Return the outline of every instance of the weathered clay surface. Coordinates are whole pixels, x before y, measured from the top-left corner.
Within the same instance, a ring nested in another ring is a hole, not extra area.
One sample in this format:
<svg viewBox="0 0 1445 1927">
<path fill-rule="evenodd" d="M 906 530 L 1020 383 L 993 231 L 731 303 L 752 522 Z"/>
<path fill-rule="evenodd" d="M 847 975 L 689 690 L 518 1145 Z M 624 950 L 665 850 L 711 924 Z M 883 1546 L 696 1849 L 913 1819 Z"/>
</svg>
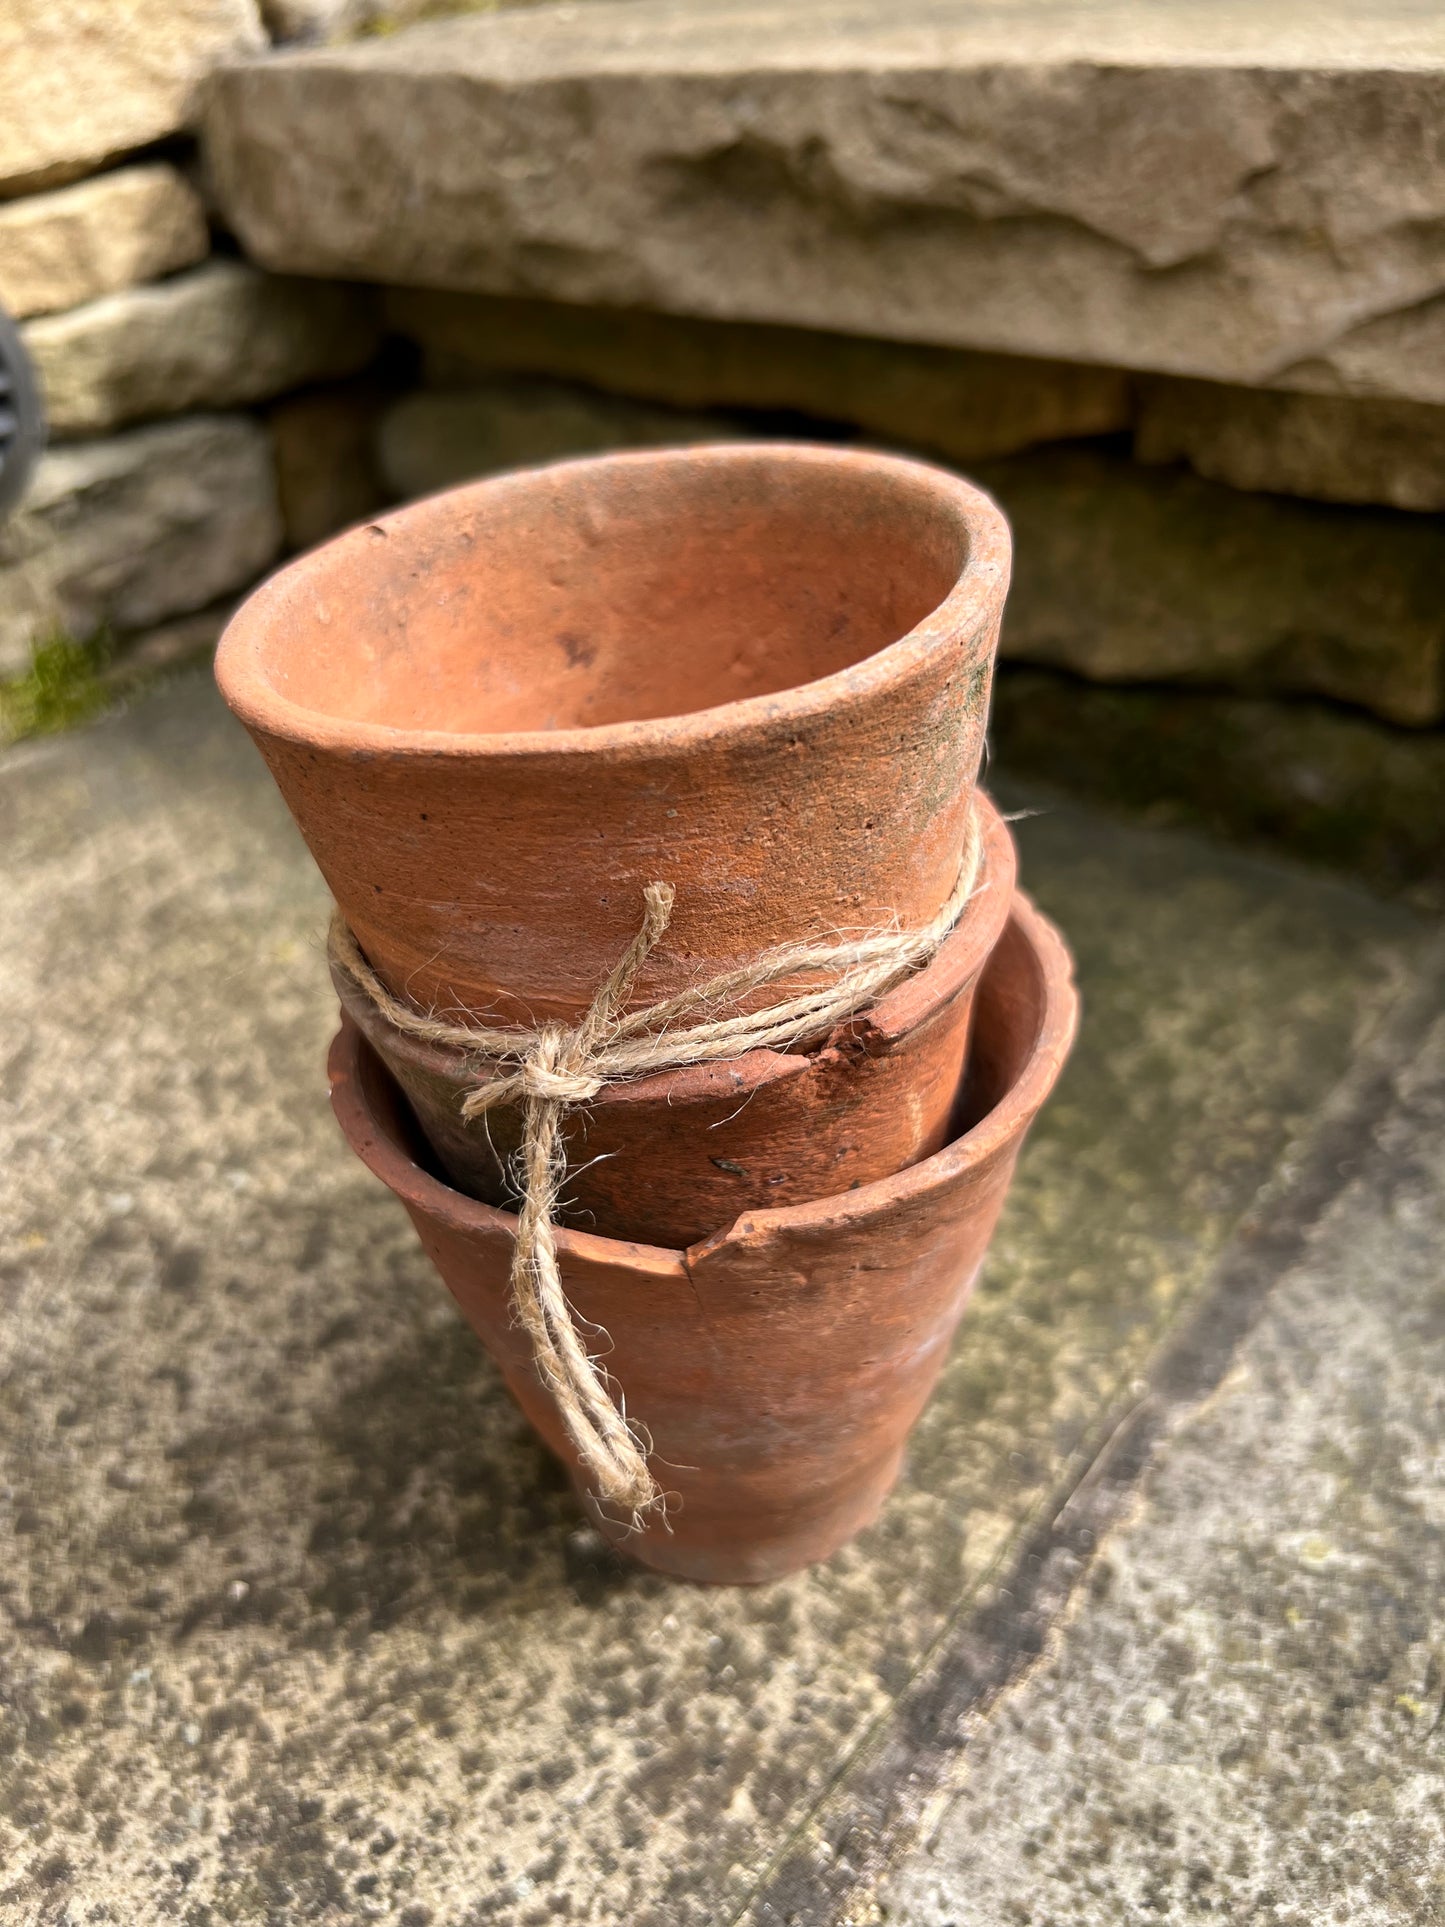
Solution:
<svg viewBox="0 0 1445 1927">
<path fill-rule="evenodd" d="M 26 668 L 33 645 L 57 634 L 83 639 L 100 628 L 141 629 L 203 606 L 250 583 L 275 556 L 282 540 L 270 451 L 264 429 L 240 416 L 200 416 L 46 453 L 22 509 L 0 532 L 0 670 L 13 674 Z"/>
<path fill-rule="evenodd" d="M 808 327 L 1322 392 L 1343 390 L 1445 403 L 1445 171 L 1436 136 L 1445 96 L 1445 18 L 1405 0 L 1370 8 L 1367 27 L 1347 0 L 1311 7 L 1002 4 L 982 11 L 929 0 L 879 10 L 826 0 L 768 9 L 638 2 L 592 9 L 543 8 L 430 25 L 380 41 L 241 65 L 215 77 L 205 131 L 225 209 L 257 259 L 277 269 Z"/>
<path fill-rule="evenodd" d="M 217 653 L 221 689 L 256 738 L 354 935 L 389 989 L 421 1006 L 523 1022 L 580 1016 L 638 929 L 644 886 L 659 879 L 678 891 L 666 947 L 653 952 L 636 983 L 639 1006 L 740 966 L 775 944 L 932 919 L 956 885 L 1008 572 L 1008 529 L 987 496 L 934 468 L 875 455 L 777 443 L 624 455 L 533 470 L 438 497 L 353 530 L 276 575 L 238 612 Z"/>
<path fill-rule="evenodd" d="M 1072 1044 L 1078 1016 L 1067 949 L 1022 895 L 979 983 L 965 1130 L 934 1155 L 899 1175 L 792 1208 L 755 1210 L 686 1253 L 560 1231 L 557 1245 L 567 1299 L 586 1329 L 607 1333 L 606 1368 L 628 1415 L 645 1429 L 653 1470 L 671 1499 L 667 1514 L 637 1524 L 610 1516 L 591 1491 L 517 1319 L 508 1283 L 516 1218 L 462 1197 L 418 1165 L 397 1088 L 352 1026 L 344 1026 L 330 1055 L 333 1103 L 351 1147 L 404 1202 L 426 1249 L 533 1425 L 570 1468 L 580 1497 L 605 1534 L 631 1557 L 668 1574 L 713 1583 L 762 1583 L 828 1557 L 874 1519 L 900 1470 L 907 1437 L 934 1386 L 997 1220 L 1026 1133 L 1054 1085 Z"/>
<path fill-rule="evenodd" d="M 835 1783 L 845 1804 L 870 1733 L 1039 1515 L 1052 1517 L 1079 1478 L 1088 1440 L 1202 1286 L 1236 1222 L 1311 1119 L 1413 949 L 1417 925 L 1368 896 L 1058 805 L 1017 825 L 1026 875 L 1077 953 L 1086 1016 L 1068 1072 L 1032 1134 L 962 1332 L 880 1523 L 824 1567 L 758 1591 L 690 1588 L 610 1565 L 433 1274 L 401 1210 L 346 1149 L 328 1112 L 320 1066 L 336 1011 L 321 955 L 325 896 L 264 769 L 200 680 L 91 732 L 10 752 L 0 788 L 1 953 L 7 1001 L 0 1122 L 0 1557 L 5 1717 L 0 1765 L 0 1894 L 25 1927 L 101 1910 L 143 1927 L 210 1910 L 243 1926 L 426 1908 L 433 1927 L 574 1921 L 700 1927 L 747 1914 L 766 1871 Z"/>
<path fill-rule="evenodd" d="M 978 976 L 1006 926 L 1014 893 L 1016 858 L 1008 828 L 988 800 L 976 792 L 982 843 L 976 891 L 953 933 L 933 961 L 808 1051 L 768 1050 L 607 1087 L 565 1123 L 569 1172 L 557 1220 L 609 1238 L 686 1247 L 725 1229 L 740 1213 L 805 1203 L 889 1177 L 942 1149 L 954 1130 Z M 469 1124 L 459 1106 L 477 1082 L 476 1057 L 399 1033 L 342 972 L 332 971 L 343 1009 L 398 1082 L 445 1174 L 462 1192 L 496 1206 L 517 1201 L 513 1160 L 524 1135 L 521 1106 L 497 1106 Z"/>
<path fill-rule="evenodd" d="M 1082 1588 L 1080 1609 L 1033 1674 L 986 1718 L 969 1722 L 956 1795 L 883 1896 L 877 1917 L 918 1927 L 1041 1927 L 1062 1919 L 1093 1927 L 1136 1921 L 1350 1921 L 1353 1927 L 1430 1927 L 1445 1916 L 1445 1806 L 1440 1799 L 1445 1573 L 1439 1446 L 1445 1422 L 1445 1324 L 1439 1253 L 1445 1236 L 1445 1020 L 1438 1020 L 1394 1079 L 1394 1103 L 1345 1168 L 1345 1185 L 1215 1397 L 1169 1445 L 1129 1527 L 1104 1544 Z"/>
<path fill-rule="evenodd" d="M 200 198 L 176 169 L 161 162 L 123 168 L 77 185 L 0 204 L 0 301 L 13 317 L 21 318 L 63 310 L 194 264 L 205 256 L 211 243 Z"/>
<path fill-rule="evenodd" d="M 395 329 L 423 345 L 433 370 L 451 381 L 486 370 L 559 377 L 680 407 L 791 411 L 858 426 L 877 436 L 964 461 L 1006 454 L 1037 444 L 1107 433 L 1129 426 L 1129 383 L 1116 369 L 955 351 L 820 331 L 700 320 L 635 309 L 582 308 L 558 302 L 510 300 L 426 290 L 392 289 L 387 296 L 387 316 Z"/>
<path fill-rule="evenodd" d="M 267 44 L 252 0 L 29 0 L 7 0 L 0 12 L 0 70 L 5 76 L 5 113 L 0 119 L 0 193 L 8 194 L 72 179 L 96 168 L 108 158 L 162 139 L 190 123 L 203 77 L 222 59 L 261 50 Z"/>
<path fill-rule="evenodd" d="M 375 466 L 393 499 L 409 500 L 497 472 L 546 461 L 633 447 L 665 447 L 737 439 L 746 434 L 746 425 L 717 414 L 707 416 L 612 396 L 573 384 L 532 378 L 475 380 L 465 388 L 418 391 L 394 402 L 376 425 Z"/>
<path fill-rule="evenodd" d="M 352 373 L 369 361 L 377 346 L 377 328 L 363 290 L 275 278 L 236 261 L 216 260 L 156 285 L 128 289 L 66 313 L 33 321 L 22 331 L 42 384 L 51 434 L 57 437 L 91 436 L 131 422 L 199 409 L 230 407 L 266 398 L 313 379 Z"/>
<path fill-rule="evenodd" d="M 1150 470 L 1107 452 L 1078 449 L 1039 452 L 974 466 L 972 472 L 1010 516 L 1018 560 L 1001 644 L 1005 655 L 1069 668 L 1100 681 L 1176 681 L 1329 695 L 1403 723 L 1430 723 L 1445 715 L 1445 540 L 1435 519 L 1246 495 L 1180 471 Z"/>
<path fill-rule="evenodd" d="M 1398 401 L 1303 395 L 1190 382 L 1150 380 L 1139 384 L 1135 454 L 1145 462 L 1185 461 L 1200 474 L 1242 489 L 1272 491 L 1332 501 L 1382 503 L 1412 511 L 1445 510 L 1445 408 Z"/>
</svg>

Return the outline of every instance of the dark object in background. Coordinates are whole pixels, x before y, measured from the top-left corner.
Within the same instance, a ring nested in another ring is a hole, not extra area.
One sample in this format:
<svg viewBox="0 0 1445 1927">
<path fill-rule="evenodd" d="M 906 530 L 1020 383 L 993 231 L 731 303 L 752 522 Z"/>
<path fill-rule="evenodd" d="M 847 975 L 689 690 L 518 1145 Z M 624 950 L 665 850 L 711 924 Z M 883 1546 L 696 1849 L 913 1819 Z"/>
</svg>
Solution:
<svg viewBox="0 0 1445 1927">
<path fill-rule="evenodd" d="M 16 325 L 0 308 L 0 518 L 8 514 L 24 494 L 46 439 L 45 419 L 38 382 Z"/>
</svg>

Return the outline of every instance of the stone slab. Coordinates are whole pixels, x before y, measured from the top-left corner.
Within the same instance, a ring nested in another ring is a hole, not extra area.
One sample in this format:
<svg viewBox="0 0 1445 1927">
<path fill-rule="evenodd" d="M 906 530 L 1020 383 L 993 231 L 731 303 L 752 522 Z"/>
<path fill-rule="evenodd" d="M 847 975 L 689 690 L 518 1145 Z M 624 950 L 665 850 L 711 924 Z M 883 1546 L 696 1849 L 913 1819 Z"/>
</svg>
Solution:
<svg viewBox="0 0 1445 1927">
<path fill-rule="evenodd" d="M 1380 503 L 1411 511 L 1445 511 L 1445 409 L 1408 402 L 1225 388 L 1215 384 L 1152 380 L 1139 383 L 1134 453 L 1145 462 L 1185 461 L 1199 474 L 1248 491 L 1271 491 L 1329 501 Z"/>
<path fill-rule="evenodd" d="M 181 616 L 142 632 L 120 637 L 116 657 L 104 667 L 101 679 L 107 688 L 123 698 L 154 679 L 211 662 L 221 635 L 237 604 L 233 597 L 194 613 Z"/>
<path fill-rule="evenodd" d="M 377 421 L 391 397 L 377 384 L 364 380 L 333 384 L 283 399 L 265 412 L 275 454 L 278 493 L 288 550 L 304 550 L 370 514 L 386 500 L 373 448 Z"/>
<path fill-rule="evenodd" d="M 1125 430 L 1132 420 L 1129 383 L 1117 370 L 863 339 L 822 331 L 706 321 L 646 312 L 396 289 L 388 291 L 387 316 L 395 330 L 421 344 L 439 380 L 505 372 L 559 378 L 678 407 L 789 411 L 846 424 L 961 461 L 1003 455 L 1039 444 Z"/>
<path fill-rule="evenodd" d="M 1241 0 L 1142 6 L 1127 0 L 996 0 L 985 8 L 922 0 L 883 9 L 837 0 L 764 8 L 734 0 L 625 0 L 617 5 L 537 8 L 425 25 L 363 44 L 295 52 L 219 72 L 209 90 L 204 133 L 223 206 L 255 259 L 286 271 L 761 322 L 1309 391 L 1362 393 L 1445 403 L 1445 173 L 1436 135 L 1445 99 L 1445 15 L 1423 0 L 1258 7 Z"/>
<path fill-rule="evenodd" d="M 1013 526 L 1016 566 L 1004 623 L 1002 650 L 1013 659 L 1055 665 L 1102 682 L 1181 682 L 1227 689 L 1322 694 L 1407 725 L 1436 722 L 1445 710 L 1445 524 L 1442 519 L 1244 494 L 1180 470 L 1146 469 L 1113 451 L 1080 445 L 970 465 L 970 473 L 1001 502 Z"/>
<path fill-rule="evenodd" d="M 64 310 L 191 265 L 206 257 L 211 242 L 201 199 L 177 169 L 161 162 L 123 168 L 72 186 L 0 204 L 0 301 L 15 319 Z"/>
<path fill-rule="evenodd" d="M 23 674 L 34 646 L 61 637 L 84 641 L 100 629 L 143 629 L 204 606 L 253 582 L 276 554 L 282 538 L 270 444 L 263 427 L 245 416 L 196 416 L 92 442 L 48 450 L 38 467 L 23 509 L 0 530 L 0 675 Z"/>
<path fill-rule="evenodd" d="M 1372 889 L 1445 911 L 1445 731 L 1389 727 L 1374 718 L 1325 701 L 1238 696 L 1215 690 L 1106 686 L 1020 663 L 1004 663 L 995 677 L 989 735 L 991 766 L 1012 778 L 1048 782 L 1080 800 L 1129 813 L 1160 827 L 1191 828 L 1353 876 Z"/>
<path fill-rule="evenodd" d="M 882 1890 L 878 1917 L 919 1927 L 1039 1927 L 1061 1920 L 1099 1927 L 1140 1919 L 1305 1922 L 1348 1920 L 1355 1927 L 1427 1927 L 1445 1916 L 1445 1770 L 1439 1743 L 1445 1711 L 1445 1488 L 1440 1455 L 1445 1423 L 1445 1308 L 1440 1257 L 1445 1232 L 1445 1018 L 1438 1013 L 1409 1062 L 1394 1069 L 1392 1100 L 1373 1132 L 1353 1145 L 1341 1194 L 1319 1222 L 1300 1262 L 1276 1288 L 1219 1393 L 1167 1442 L 1132 1523 L 1104 1542 L 1081 1587 L 1079 1611 L 1029 1677 L 963 1731 L 953 1791 L 928 1840 Z"/>
<path fill-rule="evenodd" d="M 628 447 L 660 447 L 739 438 L 747 434 L 746 424 L 720 415 L 702 416 L 542 379 L 477 381 L 465 389 L 420 390 L 397 401 L 378 419 L 375 441 L 377 466 L 384 485 L 396 500 L 426 495 L 479 476 L 554 460 Z"/>
<path fill-rule="evenodd" d="M 528 1439 L 393 1204 L 343 1148 L 327 1111 L 321 1057 L 335 1015 L 320 953 L 324 895 L 252 751 L 203 684 L 182 682 L 116 724 L 11 752 L 0 764 L 0 948 L 10 1009 L 0 1122 L 0 1486 L 0 1658 L 7 1682 L 0 1764 L 0 1903 L 46 1927 L 108 1907 L 127 1922 L 379 1917 L 434 1927 L 574 1921 L 701 1927 L 746 1913 L 783 1848 L 864 1757 L 871 1736 L 1086 1463 L 1098 1428 L 1202 1289 L 1241 1215 L 1297 1147 L 1367 1028 L 1417 966 L 1419 924 L 1357 892 L 1055 804 L 1019 824 L 1025 879 L 1075 942 L 1087 1014 L 1074 1065 L 1031 1140 L 989 1266 L 900 1488 L 879 1525 L 823 1568 L 758 1591 L 697 1590 L 611 1565 L 581 1525 L 558 1472 Z"/>
<path fill-rule="evenodd" d="M 221 59 L 259 51 L 266 45 L 254 0 L 7 0 L 0 12 L 0 71 L 5 74 L 6 110 L 0 121 L 0 198 L 77 178 L 114 157 L 173 135 L 191 122 L 203 76 Z"/>
<path fill-rule="evenodd" d="M 229 408 L 267 398 L 312 380 L 353 373 L 373 357 L 379 340 L 377 326 L 366 290 L 274 277 L 236 260 L 216 259 L 168 280 L 111 295 L 77 309 L 31 322 L 21 331 L 42 385 L 51 434 L 55 439 L 90 437 L 133 422 L 202 409 Z"/>
</svg>

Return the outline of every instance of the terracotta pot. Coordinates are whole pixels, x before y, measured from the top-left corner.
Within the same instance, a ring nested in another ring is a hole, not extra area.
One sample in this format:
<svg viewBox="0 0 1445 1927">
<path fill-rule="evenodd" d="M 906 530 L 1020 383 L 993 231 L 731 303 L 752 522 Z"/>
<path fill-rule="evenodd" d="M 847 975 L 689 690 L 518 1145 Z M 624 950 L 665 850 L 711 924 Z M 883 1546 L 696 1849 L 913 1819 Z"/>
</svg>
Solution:
<svg viewBox="0 0 1445 1927">
<path fill-rule="evenodd" d="M 694 1244 L 749 1210 L 807 1202 L 894 1174 L 940 1148 L 947 1141 L 966 1055 L 974 986 L 1007 921 L 1016 881 L 1016 855 L 1009 830 L 992 805 L 979 795 L 982 841 L 977 894 L 934 960 L 808 1054 L 769 1050 L 608 1087 L 585 1110 L 570 1114 L 567 1126 L 569 1175 L 562 1221 L 608 1236 L 666 1245 Z M 399 1032 L 342 971 L 332 969 L 341 1005 L 396 1077 L 447 1177 L 469 1195 L 500 1206 L 515 1202 L 505 1168 L 521 1141 L 521 1107 L 498 1107 L 470 1124 L 461 1116 L 461 1100 L 477 1081 L 464 1054 Z"/>
<path fill-rule="evenodd" d="M 752 1213 L 689 1251 L 617 1242 L 570 1230 L 558 1234 L 564 1283 L 577 1315 L 607 1331 L 606 1367 L 653 1442 L 653 1468 L 675 1496 L 670 1516 L 633 1533 L 600 1514 L 575 1471 L 580 1495 L 602 1530 L 637 1559 L 674 1575 L 716 1582 L 765 1581 L 827 1556 L 875 1516 L 898 1473 L 907 1435 L 929 1395 L 985 1251 L 1027 1129 L 1054 1084 L 1071 1044 L 1078 1014 L 1068 954 L 1054 929 L 1021 897 L 979 984 L 963 1133 L 939 1153 L 895 1177 L 816 1203 Z M 393 1080 L 357 1030 L 345 1022 L 331 1056 L 333 1106 L 352 1148 L 404 1203 L 428 1252 L 537 1431 L 568 1465 L 576 1463 L 508 1304 L 508 1273 L 515 1219 L 451 1189 L 433 1174 Z"/>
<path fill-rule="evenodd" d="M 351 929 L 389 989 L 426 1007 L 524 1022 L 578 1017 L 638 926 L 643 886 L 656 878 L 678 889 L 667 946 L 637 984 L 638 1005 L 745 962 L 774 944 L 886 923 L 925 924 L 951 893 L 980 755 L 1009 560 L 1008 525 L 987 496 L 943 471 L 879 454 L 771 444 L 614 455 L 496 478 L 418 503 L 340 536 L 277 573 L 237 612 L 220 644 L 216 673 L 226 700 L 254 735 Z"/>
</svg>

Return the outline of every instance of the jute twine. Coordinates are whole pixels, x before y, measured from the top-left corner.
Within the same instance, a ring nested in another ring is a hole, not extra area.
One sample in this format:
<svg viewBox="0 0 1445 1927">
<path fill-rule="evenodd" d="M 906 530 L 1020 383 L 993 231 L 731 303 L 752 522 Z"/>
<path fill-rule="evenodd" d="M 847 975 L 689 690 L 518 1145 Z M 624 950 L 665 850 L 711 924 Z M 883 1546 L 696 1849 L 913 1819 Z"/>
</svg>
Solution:
<svg viewBox="0 0 1445 1927">
<path fill-rule="evenodd" d="M 974 892 L 982 849 L 977 814 L 970 810 L 965 851 L 955 887 L 936 916 L 918 930 L 885 928 L 842 942 L 783 944 L 742 966 L 642 1009 L 623 1011 L 639 970 L 668 927 L 676 892 L 664 881 L 645 886 L 643 922 L 576 1026 L 552 1022 L 532 1029 L 495 1029 L 449 1022 L 392 995 L 373 971 L 339 912 L 332 917 L 329 958 L 363 993 L 387 1022 L 410 1037 L 456 1049 L 479 1061 L 478 1081 L 461 1102 L 461 1114 L 470 1121 L 505 1103 L 524 1106 L 517 1176 L 521 1199 L 509 1282 L 515 1311 L 533 1346 L 536 1363 L 600 1498 L 638 1522 L 662 1501 L 642 1440 L 584 1344 L 563 1289 L 553 1221 L 567 1173 L 562 1127 L 568 1112 L 591 1101 L 608 1084 L 769 1048 L 784 1048 L 823 1038 L 937 953 Z M 821 980 L 759 1010 L 712 1016 L 761 988 L 803 973 Z"/>
</svg>

